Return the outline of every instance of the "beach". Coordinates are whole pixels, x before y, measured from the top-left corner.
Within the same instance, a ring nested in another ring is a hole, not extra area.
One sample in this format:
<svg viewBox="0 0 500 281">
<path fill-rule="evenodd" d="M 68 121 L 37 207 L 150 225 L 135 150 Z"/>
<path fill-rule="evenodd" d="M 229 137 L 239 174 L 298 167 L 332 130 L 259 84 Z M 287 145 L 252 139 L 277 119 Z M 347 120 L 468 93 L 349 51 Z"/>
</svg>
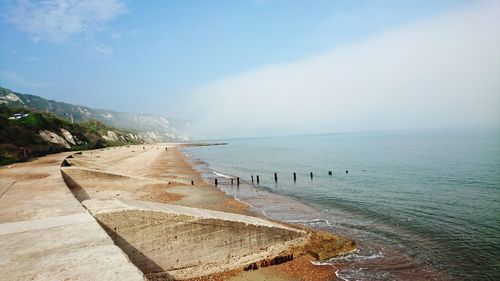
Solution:
<svg viewBox="0 0 500 281">
<path fill-rule="evenodd" d="M 2 260 L 0 274 L 19 280 L 95 280 L 103 278 L 107 280 L 144 280 L 172 280 L 179 279 L 202 280 L 331 280 L 335 278 L 335 269 L 330 265 L 313 265 L 311 261 L 327 259 L 356 249 L 356 243 L 347 238 L 297 225 L 269 220 L 250 206 L 223 192 L 204 176 L 175 144 L 117 147 L 73 153 L 64 153 L 43 157 L 29 162 L 15 164 L 1 168 L 0 227 Z"/>
</svg>

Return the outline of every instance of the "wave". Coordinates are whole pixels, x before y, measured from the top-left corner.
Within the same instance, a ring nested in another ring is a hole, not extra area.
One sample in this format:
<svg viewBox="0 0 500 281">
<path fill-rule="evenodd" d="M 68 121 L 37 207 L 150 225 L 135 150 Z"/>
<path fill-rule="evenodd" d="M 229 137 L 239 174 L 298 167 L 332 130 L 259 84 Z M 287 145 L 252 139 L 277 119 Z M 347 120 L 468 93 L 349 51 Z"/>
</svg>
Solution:
<svg viewBox="0 0 500 281">
<path fill-rule="evenodd" d="M 336 269 L 335 272 L 335 276 L 339 279 L 345 281 L 349 281 L 349 280 L 342 277 L 341 277 L 339 273 L 339 269 Z"/>
<path fill-rule="evenodd" d="M 214 171 L 212 171 L 215 175 L 221 177 L 229 179 L 232 178 L 231 176 L 227 175 Z"/>
<path fill-rule="evenodd" d="M 309 219 L 307 220 L 287 220 L 288 223 L 294 223 L 306 225 L 324 224 L 328 226 L 333 226 L 334 224 L 334 223 L 327 219 Z"/>
<path fill-rule="evenodd" d="M 359 261 L 375 259 L 384 257 L 384 255 L 380 252 L 367 256 L 359 254 L 359 250 L 353 250 L 352 252 L 337 256 L 330 259 L 326 261 L 312 261 L 311 264 L 319 266 L 333 266 L 335 270 L 335 276 L 339 279 L 345 281 L 349 281 L 352 276 L 355 276 L 361 272 L 362 268 L 356 268 L 357 274 L 353 274 L 348 271 L 341 273 L 339 269 L 335 265 L 336 262 L 359 262 Z"/>
<path fill-rule="evenodd" d="M 340 255 L 336 257 L 334 257 L 326 261 L 313 261 L 312 263 L 315 265 L 330 265 L 336 262 L 356 262 L 366 260 L 375 259 L 384 257 L 383 253 L 381 252 L 369 255 L 363 255 L 359 254 L 359 250 L 353 250 L 355 251 L 349 253 Z"/>
</svg>

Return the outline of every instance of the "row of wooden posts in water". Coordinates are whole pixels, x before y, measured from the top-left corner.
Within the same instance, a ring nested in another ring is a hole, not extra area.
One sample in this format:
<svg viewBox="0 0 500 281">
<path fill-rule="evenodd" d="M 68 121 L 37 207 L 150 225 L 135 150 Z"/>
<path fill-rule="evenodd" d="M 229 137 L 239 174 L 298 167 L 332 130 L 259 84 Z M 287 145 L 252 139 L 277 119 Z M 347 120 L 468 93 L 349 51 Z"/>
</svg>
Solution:
<svg viewBox="0 0 500 281">
<path fill-rule="evenodd" d="M 275 171 L 274 176 L 274 181 L 277 182 L 278 182 L 278 175 Z M 293 172 L 293 177 L 294 183 L 297 179 L 297 177 L 296 172 Z M 256 175 L 256 183 L 258 184 L 260 183 L 260 179 L 259 175 Z M 240 183 L 240 179 L 241 178 L 237 177 L 236 178 L 237 185 L 241 184 Z M 218 185 L 218 180 L 216 177 L 214 180 L 214 184 L 217 185 Z M 332 176 L 333 175 L 333 171 L 328 171 L 328 175 Z M 254 175 L 251 175 L 251 182 L 254 183 Z M 230 180 L 232 186 L 234 183 L 234 178 L 231 178 Z M 310 172 L 310 178 L 313 179 L 313 172 Z M 345 173 L 348 174 L 348 170 L 345 170 Z M 191 184 L 194 185 L 194 181 L 191 181 Z"/>
</svg>

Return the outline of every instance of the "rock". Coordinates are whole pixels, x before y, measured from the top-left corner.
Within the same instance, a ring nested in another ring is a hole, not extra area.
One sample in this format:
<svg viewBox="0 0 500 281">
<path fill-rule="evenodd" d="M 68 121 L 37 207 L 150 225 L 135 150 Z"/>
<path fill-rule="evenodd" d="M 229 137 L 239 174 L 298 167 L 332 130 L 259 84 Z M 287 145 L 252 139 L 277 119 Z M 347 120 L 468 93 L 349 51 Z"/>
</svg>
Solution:
<svg viewBox="0 0 500 281">
<path fill-rule="evenodd" d="M 71 147 L 66 140 L 62 137 L 53 132 L 46 130 L 41 130 L 43 131 L 39 131 L 39 135 L 46 141 L 51 143 L 60 144 L 69 149 Z"/>
<path fill-rule="evenodd" d="M 70 132 L 63 128 L 60 129 L 60 130 L 63 136 L 66 140 L 67 141 L 72 144 L 75 145 L 76 145 L 76 141 L 75 140 Z"/>
<path fill-rule="evenodd" d="M 108 141 L 119 141 L 119 139 L 117 135 L 114 131 L 109 131 L 108 130 L 107 135 L 104 135 L 101 137 Z"/>
</svg>

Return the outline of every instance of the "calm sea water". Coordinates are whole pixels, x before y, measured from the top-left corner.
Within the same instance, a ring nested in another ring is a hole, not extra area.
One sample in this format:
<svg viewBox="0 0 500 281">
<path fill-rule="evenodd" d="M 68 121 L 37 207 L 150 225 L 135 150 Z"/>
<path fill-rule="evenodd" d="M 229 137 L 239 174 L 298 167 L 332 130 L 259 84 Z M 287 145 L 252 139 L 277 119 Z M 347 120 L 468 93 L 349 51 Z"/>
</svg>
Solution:
<svg viewBox="0 0 500 281">
<path fill-rule="evenodd" d="M 346 280 L 456 279 L 461 280 L 500 280 L 500 129 L 471 129 L 416 132 L 386 132 L 242 139 L 226 140 L 229 145 L 187 148 L 186 152 L 191 158 L 208 163 L 203 167 L 216 172 L 213 176 L 219 178 L 221 188 L 234 195 L 257 205 L 271 217 L 300 223 L 332 231 L 354 238 L 361 248 L 358 252 L 325 262 L 336 265 L 338 278 Z M 308 205 L 318 212 L 303 211 L 298 205 L 287 210 L 277 206 L 287 199 Z M 250 184 L 236 189 L 230 186 L 221 174 L 240 177 Z M 251 184 L 250 175 L 259 175 L 260 183 Z M 264 201 L 275 195 L 280 195 L 280 200 Z M 297 172 L 297 182 L 293 181 L 292 172 Z M 274 172 L 278 173 L 278 183 L 274 181 Z"/>
</svg>

